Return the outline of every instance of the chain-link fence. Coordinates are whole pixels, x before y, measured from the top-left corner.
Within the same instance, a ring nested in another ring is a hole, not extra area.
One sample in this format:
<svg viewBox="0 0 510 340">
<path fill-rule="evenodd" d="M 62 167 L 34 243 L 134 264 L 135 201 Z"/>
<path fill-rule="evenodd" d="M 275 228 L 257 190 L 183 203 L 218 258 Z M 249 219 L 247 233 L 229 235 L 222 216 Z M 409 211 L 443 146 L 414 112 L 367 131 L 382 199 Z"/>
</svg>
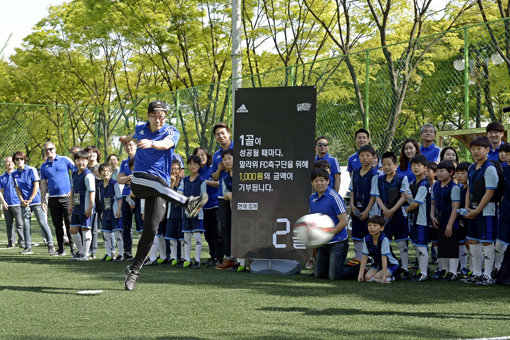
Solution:
<svg viewBox="0 0 510 340">
<path fill-rule="evenodd" d="M 380 154 L 390 148 L 398 153 L 403 139 L 410 137 L 419 138 L 419 128 L 426 123 L 432 123 L 440 130 L 457 130 L 470 127 L 482 127 L 492 120 L 508 123 L 508 116 L 503 114 L 503 108 L 510 105 L 510 23 L 509 19 L 470 26 L 384 47 L 361 51 L 352 54 L 243 77 L 242 87 L 260 87 L 313 85 L 317 87 L 317 135 L 325 136 L 331 141 L 330 153 L 344 163 L 350 154 L 355 153 L 354 132 L 362 126 L 371 132 L 372 142 Z M 132 131 L 134 122 L 146 118 L 147 103 L 157 98 L 165 101 L 170 105 L 169 120 L 181 131 L 181 141 L 178 146 L 178 153 L 189 155 L 196 146 L 202 145 L 213 151 L 216 147 L 212 133 L 212 127 L 216 121 L 231 121 L 231 81 L 227 81 L 141 98 L 134 103 L 116 104 L 100 107 L 0 104 L 0 130 L 2 138 L 0 152 L 3 156 L 12 154 L 15 150 L 24 150 L 37 164 L 42 161 L 41 150 L 43 142 L 50 139 L 62 150 L 67 150 L 73 145 L 98 145 L 102 152 L 122 152 L 116 136 Z M 453 139 L 447 139 L 445 143 L 458 148 L 459 155 L 464 155 L 461 144 Z"/>
</svg>

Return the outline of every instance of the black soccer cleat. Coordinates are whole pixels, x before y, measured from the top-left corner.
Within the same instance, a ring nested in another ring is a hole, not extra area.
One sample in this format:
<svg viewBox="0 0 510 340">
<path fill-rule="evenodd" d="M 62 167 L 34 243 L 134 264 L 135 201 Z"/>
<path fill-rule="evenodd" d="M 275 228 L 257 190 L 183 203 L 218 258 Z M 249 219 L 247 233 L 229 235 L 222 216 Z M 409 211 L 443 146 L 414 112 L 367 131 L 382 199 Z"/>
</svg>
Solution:
<svg viewBox="0 0 510 340">
<path fill-rule="evenodd" d="M 189 218 L 192 218 L 196 216 L 202 207 L 206 204 L 208 200 L 208 196 L 207 193 L 204 193 L 199 196 L 190 196 L 187 201 L 185 206 L 186 210 L 186 213 Z"/>
</svg>

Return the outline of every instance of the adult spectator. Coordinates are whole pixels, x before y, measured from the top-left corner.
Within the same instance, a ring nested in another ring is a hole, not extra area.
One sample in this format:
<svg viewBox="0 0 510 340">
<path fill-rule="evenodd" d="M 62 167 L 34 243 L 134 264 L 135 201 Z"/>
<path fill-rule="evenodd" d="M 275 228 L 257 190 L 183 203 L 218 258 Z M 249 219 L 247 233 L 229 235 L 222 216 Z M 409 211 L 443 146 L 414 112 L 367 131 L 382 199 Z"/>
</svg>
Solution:
<svg viewBox="0 0 510 340">
<path fill-rule="evenodd" d="M 502 138 L 503 140 L 505 130 L 504 126 L 499 122 L 495 121 L 488 124 L 486 128 L 487 136 L 491 144 L 490 150 L 488 156 L 488 160 L 499 161 L 499 151 L 500 147 L 503 143 Z"/>
<path fill-rule="evenodd" d="M 411 138 L 407 138 L 402 145 L 399 160 L 399 165 L 397 168 L 397 173 L 403 176 L 407 177 L 409 183 L 416 179 L 416 178 L 412 171 L 411 166 L 411 159 L 415 156 L 420 154 L 420 149 L 417 141 Z"/>
<path fill-rule="evenodd" d="M 110 154 L 107 159 L 109 166 L 110 164 L 111 172 L 111 179 L 112 179 L 116 181 L 120 170 L 119 164 L 119 160 L 117 155 L 115 154 Z"/>
<path fill-rule="evenodd" d="M 441 148 L 437 147 L 434 142 L 436 138 L 436 131 L 435 127 L 431 124 L 426 124 L 421 127 L 420 135 L 422 142 L 422 146 L 420 147 L 420 151 L 427 159 L 429 161 L 438 163 L 440 160 L 440 156 Z"/>
<path fill-rule="evenodd" d="M 24 236 L 24 232 L 21 211 L 20 202 L 15 190 L 13 178 L 14 164 L 11 157 L 9 156 L 4 159 L 6 171 L 0 178 L 0 198 L 3 206 L 7 232 L 8 248 L 13 248 L 15 243 L 14 222 L 18 239 L 18 246 L 23 247 L 22 253 L 26 251 L 26 249 L 31 249 L 31 243 L 27 244 Z M 30 236 L 28 241 L 30 243 Z"/>
<path fill-rule="evenodd" d="M 341 177 L 340 168 L 338 161 L 335 157 L 330 156 L 328 152 L 329 150 L 329 142 L 326 137 L 320 136 L 322 137 L 317 138 L 315 144 L 316 153 L 315 162 L 323 159 L 327 161 L 330 165 L 329 187 L 333 189 L 337 192 L 339 192 L 340 186 Z"/>
<path fill-rule="evenodd" d="M 47 157 L 46 161 L 41 165 L 41 198 L 42 202 L 41 207 L 44 212 L 49 208 L 56 234 L 58 246 L 57 252 L 59 256 L 65 256 L 66 254 L 64 247 L 64 227 L 65 225 L 66 234 L 70 236 L 70 228 L 71 186 L 71 181 L 70 172 L 77 170 L 73 161 L 67 157 L 57 155 L 55 144 L 49 141 L 44 144 L 44 150 Z M 75 248 L 71 238 L 69 238 L 70 251 L 74 256 Z M 46 193 L 49 192 L 49 197 L 46 203 Z"/>
<path fill-rule="evenodd" d="M 355 136 L 355 142 L 358 149 L 363 146 L 370 144 L 371 139 L 370 138 L 370 134 L 365 128 L 361 128 L 356 131 Z M 352 178 L 352 173 L 356 170 L 360 169 L 362 165 L 359 158 L 359 152 L 357 151 L 348 158 L 347 172 L 348 171 Z M 382 168 L 382 164 L 379 159 L 378 168 Z"/>
<path fill-rule="evenodd" d="M 28 230 L 28 236 L 30 240 L 31 218 L 32 213 L 34 214 L 42 232 L 42 237 L 47 240 L 48 246 L 48 251 L 52 256 L 57 255 L 53 243 L 53 237 L 47 221 L 47 214 L 41 209 L 40 182 L 40 178 L 37 169 L 26 164 L 28 160 L 26 154 L 18 150 L 13 156 L 13 158 L 17 168 L 13 173 L 14 182 L 20 202 L 22 217 L 23 215 L 24 230 Z"/>
</svg>

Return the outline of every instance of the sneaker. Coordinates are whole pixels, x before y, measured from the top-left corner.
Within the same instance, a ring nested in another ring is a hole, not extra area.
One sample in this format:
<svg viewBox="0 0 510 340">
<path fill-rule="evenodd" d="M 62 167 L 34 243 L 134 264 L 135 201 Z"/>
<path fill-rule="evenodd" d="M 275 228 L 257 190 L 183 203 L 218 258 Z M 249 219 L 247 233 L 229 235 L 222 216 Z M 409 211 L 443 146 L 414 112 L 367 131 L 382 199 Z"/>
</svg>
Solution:
<svg viewBox="0 0 510 340">
<path fill-rule="evenodd" d="M 446 274 L 447 273 L 446 270 L 438 270 L 430 277 L 433 279 L 437 280 L 441 280 Z"/>
<path fill-rule="evenodd" d="M 89 261 L 91 259 L 90 255 L 86 255 L 82 254 L 81 255 L 78 260 L 79 261 Z"/>
<path fill-rule="evenodd" d="M 206 204 L 208 200 L 208 196 L 207 193 L 204 193 L 199 196 L 190 196 L 187 201 L 185 206 L 186 212 L 189 218 L 192 218 L 196 216 L 202 207 Z"/>
<path fill-rule="evenodd" d="M 235 261 L 227 259 L 225 259 L 222 263 L 216 266 L 215 269 L 224 270 L 228 270 L 236 266 L 236 265 Z"/>
<path fill-rule="evenodd" d="M 48 246 L 48 253 L 51 255 L 56 252 L 54 246 L 52 245 L 50 246 Z"/>
<path fill-rule="evenodd" d="M 461 268 L 459 272 L 461 276 L 465 277 L 466 276 L 468 275 L 470 271 L 465 267 L 464 267 L 462 268 Z"/>
<path fill-rule="evenodd" d="M 113 261 L 113 257 L 106 255 L 102 258 L 104 259 L 101 259 L 101 262 L 109 262 Z"/>
<path fill-rule="evenodd" d="M 79 253 L 75 253 L 70 259 L 72 261 L 79 261 L 80 259 L 83 255 Z"/>
<path fill-rule="evenodd" d="M 449 281 L 449 282 L 458 280 L 459 276 L 455 273 L 448 272 L 447 274 L 442 281 Z"/>
<path fill-rule="evenodd" d="M 158 265 L 159 264 L 168 264 L 169 261 L 168 258 L 163 258 L 165 259 L 159 258 L 157 260 Z"/>
<path fill-rule="evenodd" d="M 20 253 L 20 254 L 24 255 L 28 255 L 33 254 L 32 248 L 27 247 L 23 249 Z"/>
<path fill-rule="evenodd" d="M 211 261 L 207 262 L 205 265 L 208 267 L 215 267 L 220 264 L 216 259 L 211 259 Z"/>
<path fill-rule="evenodd" d="M 167 264 L 169 265 L 173 267 L 174 267 L 178 264 L 178 260 L 174 259 L 170 259 L 169 263 Z"/>
<path fill-rule="evenodd" d="M 234 267 L 229 270 L 231 272 L 243 272 L 247 270 L 244 266 L 238 263 Z"/>
<path fill-rule="evenodd" d="M 349 266 L 355 266 L 360 265 L 360 260 L 354 257 L 350 259 L 349 260 L 347 264 Z"/>
<path fill-rule="evenodd" d="M 157 259 L 153 260 L 149 260 L 151 259 L 149 258 L 145 261 L 144 266 L 156 266 L 158 264 Z"/>
<path fill-rule="evenodd" d="M 129 261 L 133 259 L 133 256 L 129 253 L 125 253 L 123 256 L 125 261 Z"/>
<path fill-rule="evenodd" d="M 408 281 L 413 282 L 422 282 L 427 280 L 428 278 L 427 276 L 422 274 L 419 274 L 415 276 Z"/>
<path fill-rule="evenodd" d="M 310 270 L 314 268 L 314 260 L 315 259 L 312 258 L 308 259 L 305 265 L 305 269 Z"/>
<path fill-rule="evenodd" d="M 121 254 L 119 254 L 114 260 L 114 261 L 119 262 L 123 262 L 124 260 L 124 256 Z"/>
<path fill-rule="evenodd" d="M 482 276 L 476 276 L 472 274 L 467 276 L 466 277 L 459 280 L 460 282 L 470 284 L 477 282 L 481 279 Z"/>
<path fill-rule="evenodd" d="M 133 290 L 137 279 L 139 275 L 139 272 L 131 269 L 131 265 L 128 265 L 125 270 L 126 274 L 126 279 L 125 277 L 124 286 L 125 290 L 131 291 Z"/>
<path fill-rule="evenodd" d="M 182 261 L 182 268 L 187 268 L 191 266 L 191 262 L 186 260 L 185 259 L 183 263 Z"/>
<path fill-rule="evenodd" d="M 193 266 L 192 264 L 192 269 L 199 269 L 201 266 L 200 261 L 194 261 Z"/>
<path fill-rule="evenodd" d="M 67 254 L 64 249 L 62 252 L 57 252 L 57 255 L 55 256 L 67 256 Z"/>
<path fill-rule="evenodd" d="M 95 259 L 96 258 L 96 254 L 95 253 L 91 253 L 87 256 L 91 259 Z"/>
<path fill-rule="evenodd" d="M 7 247 L 9 249 L 15 248 L 14 244 L 8 244 Z"/>
<path fill-rule="evenodd" d="M 493 285 L 495 284 L 495 280 L 490 277 L 486 275 L 482 275 L 478 281 L 473 283 L 476 286 L 484 286 Z"/>
</svg>

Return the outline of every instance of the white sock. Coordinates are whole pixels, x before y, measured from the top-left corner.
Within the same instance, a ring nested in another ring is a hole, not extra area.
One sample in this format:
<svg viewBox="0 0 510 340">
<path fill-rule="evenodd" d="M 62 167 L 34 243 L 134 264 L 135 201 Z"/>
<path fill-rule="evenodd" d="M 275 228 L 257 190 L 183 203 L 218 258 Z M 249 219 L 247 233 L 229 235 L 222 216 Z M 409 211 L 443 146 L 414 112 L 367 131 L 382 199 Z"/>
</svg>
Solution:
<svg viewBox="0 0 510 340">
<path fill-rule="evenodd" d="M 450 258 L 448 259 L 449 265 L 449 272 L 453 274 L 455 274 L 457 273 L 457 269 L 459 264 L 459 258 Z"/>
<path fill-rule="evenodd" d="M 173 259 L 177 259 L 177 240 L 170 240 L 170 258 Z"/>
<path fill-rule="evenodd" d="M 245 267 L 245 258 L 238 258 L 238 262 L 241 266 Z"/>
<path fill-rule="evenodd" d="M 443 270 L 448 271 L 448 259 L 446 258 L 438 258 L 438 268 L 441 272 Z"/>
<path fill-rule="evenodd" d="M 497 241 L 495 247 L 495 262 L 494 267 L 499 270 L 500 270 L 502 262 L 504 258 L 505 252 L 507 247 L 508 246 L 503 243 L 499 241 Z"/>
<path fill-rule="evenodd" d="M 195 260 L 199 262 L 200 262 L 201 257 L 202 247 L 201 233 L 199 232 L 194 232 L 193 234 L 195 241 Z"/>
<path fill-rule="evenodd" d="M 409 253 L 408 248 L 407 241 L 403 240 L 397 242 L 400 252 L 400 256 L 401 260 L 402 268 L 407 271 L 408 270 L 409 260 Z"/>
<path fill-rule="evenodd" d="M 118 251 L 118 255 L 122 255 L 124 251 L 124 247 L 123 240 L 122 231 L 115 231 L 114 233 L 117 246 Z"/>
<path fill-rule="evenodd" d="M 438 246 L 436 245 L 431 245 L 431 249 L 434 248 L 435 254 L 437 259 L 438 255 Z"/>
<path fill-rule="evenodd" d="M 492 279 L 491 274 L 494 267 L 495 257 L 495 247 L 493 243 L 489 244 L 491 245 L 483 245 L 484 258 L 485 260 L 484 262 L 485 266 L 484 271 L 484 275 Z"/>
<path fill-rule="evenodd" d="M 184 235 L 184 250 L 183 257 L 186 261 L 190 262 L 191 260 L 191 243 L 192 233 L 188 232 L 185 232 Z"/>
<path fill-rule="evenodd" d="M 465 245 L 463 244 L 461 245 L 459 245 L 459 260 L 461 268 L 466 268 L 467 266 L 467 250 Z"/>
<path fill-rule="evenodd" d="M 92 231 L 89 229 L 83 229 L 82 231 L 84 240 L 83 241 L 83 254 L 88 255 L 89 255 L 90 245 L 91 247 L 92 235 Z"/>
<path fill-rule="evenodd" d="M 181 240 L 180 242 L 181 250 L 181 258 L 184 258 L 185 252 L 185 240 Z"/>
<path fill-rule="evenodd" d="M 468 255 L 468 260 L 469 268 L 472 272 L 473 266 L 473 259 L 469 248 L 468 247 L 467 245 L 466 247 L 466 251 Z"/>
<path fill-rule="evenodd" d="M 83 245 L 82 238 L 79 232 L 75 233 L 77 234 L 72 234 L 71 232 L 71 237 L 73 241 L 76 248 L 80 254 L 83 254 Z"/>
<path fill-rule="evenodd" d="M 159 247 L 159 242 L 157 238 L 155 237 L 153 241 L 153 243 L 150 250 L 149 257 L 150 261 L 155 261 L 157 258 L 157 254 Z"/>
<path fill-rule="evenodd" d="M 106 253 L 107 256 L 111 257 L 112 255 L 112 250 L 111 243 L 112 245 L 111 233 L 109 232 L 104 232 L 104 242 Z"/>
<path fill-rule="evenodd" d="M 355 253 L 355 258 L 361 261 L 362 257 L 363 245 L 363 243 L 364 242 L 355 240 L 353 241 Z"/>
<path fill-rule="evenodd" d="M 427 272 L 428 266 L 429 256 L 427 247 L 425 246 L 416 246 L 417 250 L 418 262 L 421 275 L 422 274 L 426 276 L 428 276 L 428 270 Z"/>
<path fill-rule="evenodd" d="M 160 258 L 162 259 L 166 259 L 167 255 L 166 254 L 166 239 L 165 241 L 164 235 L 160 235 L 159 238 L 159 250 Z"/>
<path fill-rule="evenodd" d="M 473 273 L 473 275 L 478 276 L 482 274 L 481 266 L 482 254 L 481 244 L 479 243 L 477 244 L 470 244 L 469 252 L 472 259 L 472 267 L 471 269 Z"/>
<path fill-rule="evenodd" d="M 110 233 L 111 247 L 111 251 L 112 253 L 115 252 L 116 244 L 115 235 L 115 231 L 114 233 Z"/>
</svg>

